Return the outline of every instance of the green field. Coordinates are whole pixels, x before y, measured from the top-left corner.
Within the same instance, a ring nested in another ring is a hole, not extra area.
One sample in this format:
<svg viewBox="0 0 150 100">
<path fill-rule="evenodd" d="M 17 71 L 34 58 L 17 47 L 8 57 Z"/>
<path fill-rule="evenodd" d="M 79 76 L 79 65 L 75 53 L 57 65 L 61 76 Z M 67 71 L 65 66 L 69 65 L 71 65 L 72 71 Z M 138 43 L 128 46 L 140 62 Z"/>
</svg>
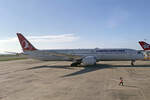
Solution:
<svg viewBox="0 0 150 100">
<path fill-rule="evenodd" d="M 27 59 L 28 58 L 27 55 L 0 55 L 0 61 L 4 61 L 17 60 Z"/>
</svg>

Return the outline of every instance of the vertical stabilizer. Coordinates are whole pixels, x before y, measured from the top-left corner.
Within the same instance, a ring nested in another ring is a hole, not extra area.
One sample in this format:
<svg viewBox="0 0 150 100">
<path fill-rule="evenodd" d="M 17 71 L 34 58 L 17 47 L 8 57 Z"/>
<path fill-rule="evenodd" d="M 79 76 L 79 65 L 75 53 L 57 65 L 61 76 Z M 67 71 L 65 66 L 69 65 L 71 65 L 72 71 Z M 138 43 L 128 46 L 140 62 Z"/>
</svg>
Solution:
<svg viewBox="0 0 150 100">
<path fill-rule="evenodd" d="M 139 41 L 139 43 L 144 50 L 150 50 L 150 44 L 147 43 L 143 41 Z"/>
<path fill-rule="evenodd" d="M 31 51 L 38 50 L 24 37 L 21 33 L 17 33 L 18 38 L 20 42 L 21 48 L 22 46 L 23 51 Z"/>
</svg>

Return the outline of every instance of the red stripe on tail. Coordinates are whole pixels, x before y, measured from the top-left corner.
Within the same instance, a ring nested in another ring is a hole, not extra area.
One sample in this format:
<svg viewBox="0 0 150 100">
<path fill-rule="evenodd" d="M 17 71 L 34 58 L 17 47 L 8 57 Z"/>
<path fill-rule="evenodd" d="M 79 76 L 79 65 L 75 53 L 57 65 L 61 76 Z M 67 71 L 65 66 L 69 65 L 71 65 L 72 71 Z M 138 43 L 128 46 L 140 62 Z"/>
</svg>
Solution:
<svg viewBox="0 0 150 100">
<path fill-rule="evenodd" d="M 21 33 L 17 33 L 18 38 L 20 42 L 21 46 L 24 52 L 25 51 L 31 51 L 38 50 L 24 37 Z"/>
<path fill-rule="evenodd" d="M 139 43 L 144 50 L 150 50 L 150 44 L 147 43 L 143 41 L 139 41 Z"/>
</svg>

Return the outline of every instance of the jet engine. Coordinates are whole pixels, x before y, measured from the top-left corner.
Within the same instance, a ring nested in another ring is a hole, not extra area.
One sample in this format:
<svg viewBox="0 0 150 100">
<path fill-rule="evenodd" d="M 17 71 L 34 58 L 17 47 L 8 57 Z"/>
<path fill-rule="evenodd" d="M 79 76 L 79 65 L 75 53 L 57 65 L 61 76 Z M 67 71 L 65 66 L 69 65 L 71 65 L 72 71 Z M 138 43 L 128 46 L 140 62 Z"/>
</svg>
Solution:
<svg viewBox="0 0 150 100">
<path fill-rule="evenodd" d="M 96 64 L 96 58 L 93 56 L 88 56 L 84 58 L 83 58 L 81 62 L 82 62 L 82 64 L 86 66 L 87 65 L 92 65 Z"/>
</svg>

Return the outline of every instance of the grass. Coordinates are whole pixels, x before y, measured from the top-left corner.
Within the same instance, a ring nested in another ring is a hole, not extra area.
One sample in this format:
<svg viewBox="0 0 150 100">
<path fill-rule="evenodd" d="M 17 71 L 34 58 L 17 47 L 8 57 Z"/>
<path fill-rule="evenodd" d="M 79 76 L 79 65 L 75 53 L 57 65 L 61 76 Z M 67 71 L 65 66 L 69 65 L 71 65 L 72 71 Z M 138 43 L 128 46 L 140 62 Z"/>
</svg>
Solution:
<svg viewBox="0 0 150 100">
<path fill-rule="evenodd" d="M 29 58 L 25 55 L 0 55 L 0 61 L 5 61 L 18 60 L 26 59 Z"/>
</svg>

